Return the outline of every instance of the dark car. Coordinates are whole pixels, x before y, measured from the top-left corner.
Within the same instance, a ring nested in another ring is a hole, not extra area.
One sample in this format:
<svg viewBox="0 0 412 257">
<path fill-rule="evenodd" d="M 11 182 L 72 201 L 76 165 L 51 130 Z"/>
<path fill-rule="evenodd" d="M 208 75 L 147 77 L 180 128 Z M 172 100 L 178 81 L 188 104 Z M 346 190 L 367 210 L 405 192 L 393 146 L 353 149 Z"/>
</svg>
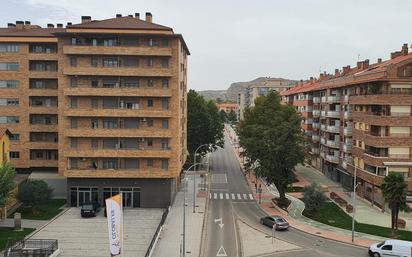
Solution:
<svg viewBox="0 0 412 257">
<path fill-rule="evenodd" d="M 266 216 L 268 217 L 263 217 L 260 219 L 260 223 L 267 226 L 271 228 L 275 227 L 276 230 L 287 230 L 289 227 L 289 223 L 283 218 L 279 216 Z"/>
<path fill-rule="evenodd" d="M 89 202 L 88 202 L 81 204 L 81 216 L 84 217 L 95 217 L 98 212 L 100 207 L 98 203 L 94 202 L 93 203 Z"/>
</svg>

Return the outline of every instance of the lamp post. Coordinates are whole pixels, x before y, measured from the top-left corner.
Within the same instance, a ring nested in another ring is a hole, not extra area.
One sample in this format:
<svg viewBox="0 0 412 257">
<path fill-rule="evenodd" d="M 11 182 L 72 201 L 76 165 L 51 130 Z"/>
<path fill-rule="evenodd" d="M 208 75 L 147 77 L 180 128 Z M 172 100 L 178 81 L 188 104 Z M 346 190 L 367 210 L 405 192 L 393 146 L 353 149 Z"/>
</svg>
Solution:
<svg viewBox="0 0 412 257">
<path fill-rule="evenodd" d="M 196 158 L 197 152 L 201 147 L 205 146 L 209 146 L 209 144 L 203 144 L 201 145 L 195 150 L 194 155 L 194 165 L 193 163 L 194 169 L 194 174 L 193 177 L 194 175 L 193 183 L 194 181 L 193 186 L 193 213 L 197 212 L 196 211 L 195 209 L 196 193 Z"/>
<path fill-rule="evenodd" d="M 181 248 L 182 253 L 182 257 L 185 257 L 185 240 L 186 234 L 185 236 L 186 226 L 186 213 L 185 215 L 186 209 L 186 192 L 188 188 L 187 187 L 187 180 L 186 176 L 183 180 L 184 188 L 183 192 L 184 190 L 183 208 L 183 216 L 182 214 L 183 220 L 183 224 L 182 231 L 183 229 L 182 238 L 182 250 Z M 182 173 L 184 174 L 188 173 L 186 172 L 197 165 L 196 164 L 193 164 L 187 169 Z"/>
<path fill-rule="evenodd" d="M 352 244 L 354 241 L 355 223 L 355 215 L 356 209 L 355 205 L 356 197 L 356 189 L 360 184 L 361 183 L 357 182 L 357 178 L 356 173 L 357 175 L 357 170 L 356 166 L 353 165 L 354 169 L 354 178 L 352 201 L 353 210 L 352 213 Z"/>
</svg>

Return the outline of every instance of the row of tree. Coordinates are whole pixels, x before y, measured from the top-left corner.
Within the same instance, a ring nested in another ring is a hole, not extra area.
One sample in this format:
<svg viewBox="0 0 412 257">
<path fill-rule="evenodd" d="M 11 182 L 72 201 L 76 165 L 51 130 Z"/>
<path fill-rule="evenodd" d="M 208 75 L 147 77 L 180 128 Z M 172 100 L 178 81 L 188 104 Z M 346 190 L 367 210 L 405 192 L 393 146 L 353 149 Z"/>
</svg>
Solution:
<svg viewBox="0 0 412 257">
<path fill-rule="evenodd" d="M 219 112 L 222 121 L 227 123 L 231 123 L 233 124 L 237 122 L 237 114 L 232 109 L 228 114 L 226 111 L 222 110 L 220 110 L 220 114 Z"/>
</svg>

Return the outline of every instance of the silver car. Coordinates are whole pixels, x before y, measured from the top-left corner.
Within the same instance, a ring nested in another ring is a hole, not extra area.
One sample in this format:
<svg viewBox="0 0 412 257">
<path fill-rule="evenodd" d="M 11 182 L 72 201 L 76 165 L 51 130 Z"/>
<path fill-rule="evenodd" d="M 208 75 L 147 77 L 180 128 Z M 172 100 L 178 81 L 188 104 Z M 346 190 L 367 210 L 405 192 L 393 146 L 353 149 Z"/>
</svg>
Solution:
<svg viewBox="0 0 412 257">
<path fill-rule="evenodd" d="M 271 228 L 275 228 L 277 230 L 287 230 L 289 227 L 289 223 L 283 218 L 279 216 L 265 216 L 267 217 L 263 217 L 260 219 L 260 223 L 267 226 Z"/>
</svg>

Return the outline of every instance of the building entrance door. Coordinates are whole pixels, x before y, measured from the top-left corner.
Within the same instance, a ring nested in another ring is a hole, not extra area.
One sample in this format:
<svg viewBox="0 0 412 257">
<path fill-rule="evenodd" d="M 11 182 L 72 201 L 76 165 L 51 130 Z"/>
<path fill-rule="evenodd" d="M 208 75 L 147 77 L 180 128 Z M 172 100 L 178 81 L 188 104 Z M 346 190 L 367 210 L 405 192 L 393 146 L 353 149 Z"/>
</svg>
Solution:
<svg viewBox="0 0 412 257">
<path fill-rule="evenodd" d="M 78 195 L 78 200 L 79 198 L 78 203 L 80 207 L 83 203 L 87 202 L 91 202 L 91 194 L 90 190 L 86 191 L 81 191 L 79 188 Z"/>
<path fill-rule="evenodd" d="M 132 207 L 132 192 L 130 191 L 122 191 L 122 196 L 123 204 L 122 202 L 124 208 Z"/>
</svg>

